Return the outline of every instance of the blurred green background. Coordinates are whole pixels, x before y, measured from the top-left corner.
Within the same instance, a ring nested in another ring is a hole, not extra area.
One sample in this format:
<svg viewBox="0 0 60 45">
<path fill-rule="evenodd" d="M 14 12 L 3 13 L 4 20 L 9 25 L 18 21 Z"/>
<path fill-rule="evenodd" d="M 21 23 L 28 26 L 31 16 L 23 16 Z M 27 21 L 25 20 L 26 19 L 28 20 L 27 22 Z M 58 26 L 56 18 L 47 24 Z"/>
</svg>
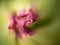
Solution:
<svg viewBox="0 0 60 45">
<path fill-rule="evenodd" d="M 60 4 L 59 0 L 0 0 L 0 45 L 59 45 L 60 43 L 60 5 L 59 2 Z M 37 32 L 32 36 L 25 36 L 20 39 L 16 39 L 15 33 L 11 30 L 8 30 L 9 20 L 8 16 L 10 12 L 16 12 L 17 10 L 24 9 L 22 8 L 28 9 L 31 5 L 35 5 L 33 6 L 35 7 L 37 12 L 40 17 L 41 18 L 37 21 L 35 21 L 37 22 L 30 27 L 30 28 L 35 29 L 35 27 Z"/>
</svg>

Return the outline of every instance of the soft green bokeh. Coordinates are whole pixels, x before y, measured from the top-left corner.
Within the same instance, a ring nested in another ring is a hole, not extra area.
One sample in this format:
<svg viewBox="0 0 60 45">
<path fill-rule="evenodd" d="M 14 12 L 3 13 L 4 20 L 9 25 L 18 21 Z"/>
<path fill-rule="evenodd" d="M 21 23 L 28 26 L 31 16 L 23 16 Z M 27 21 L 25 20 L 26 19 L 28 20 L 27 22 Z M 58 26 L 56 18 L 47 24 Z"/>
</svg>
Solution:
<svg viewBox="0 0 60 45">
<path fill-rule="evenodd" d="M 60 41 L 59 43 L 60 39 L 60 12 L 59 3 L 58 5 L 59 1 L 57 0 L 1 0 L 0 3 L 0 45 L 59 45 Z M 36 9 L 37 12 L 40 17 L 40 19 L 39 20 L 34 23 L 36 24 L 32 24 L 32 26 L 28 28 L 36 29 L 34 28 L 36 28 L 37 32 L 32 36 L 25 36 L 21 39 L 17 39 L 16 41 L 15 33 L 12 31 L 10 31 L 8 30 L 9 20 L 8 18 L 9 12 L 14 12 L 20 9 L 26 8 L 24 9 L 29 9 L 29 8 L 31 5 L 32 3 Z"/>
</svg>

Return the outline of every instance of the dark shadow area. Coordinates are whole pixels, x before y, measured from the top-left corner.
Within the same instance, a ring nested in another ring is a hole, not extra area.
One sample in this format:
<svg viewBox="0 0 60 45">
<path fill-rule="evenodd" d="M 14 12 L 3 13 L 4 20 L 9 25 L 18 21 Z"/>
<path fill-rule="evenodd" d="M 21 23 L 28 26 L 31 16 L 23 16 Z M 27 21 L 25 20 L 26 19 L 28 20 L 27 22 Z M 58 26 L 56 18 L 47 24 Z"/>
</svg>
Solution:
<svg viewBox="0 0 60 45">
<path fill-rule="evenodd" d="M 38 20 L 28 27 L 26 28 L 34 30 L 35 29 L 45 26 L 49 25 L 53 20 L 55 16 L 55 14 L 53 13 L 51 14 L 47 17 L 44 19 L 40 19 Z"/>
</svg>

